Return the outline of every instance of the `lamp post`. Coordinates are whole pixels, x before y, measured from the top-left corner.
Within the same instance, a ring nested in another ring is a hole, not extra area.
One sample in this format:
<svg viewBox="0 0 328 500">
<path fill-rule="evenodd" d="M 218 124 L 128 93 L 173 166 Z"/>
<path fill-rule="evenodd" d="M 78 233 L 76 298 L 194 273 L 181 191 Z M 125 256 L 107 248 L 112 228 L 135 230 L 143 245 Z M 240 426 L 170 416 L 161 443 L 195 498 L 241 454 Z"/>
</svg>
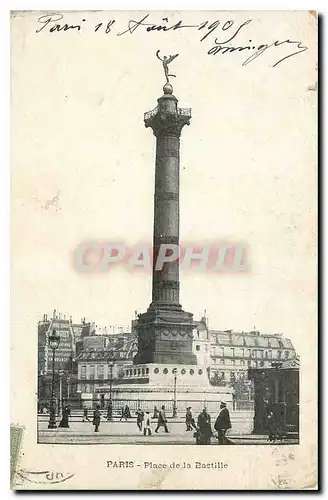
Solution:
<svg viewBox="0 0 328 500">
<path fill-rule="evenodd" d="M 59 376 L 59 409 L 61 414 L 62 414 L 63 406 L 63 378 L 65 374 L 66 373 L 62 370 L 61 370 L 58 372 Z"/>
<path fill-rule="evenodd" d="M 174 418 L 177 417 L 177 390 L 176 392 L 177 386 L 177 368 L 173 369 L 174 379 L 174 391 L 173 408 L 173 413 L 172 417 Z"/>
<path fill-rule="evenodd" d="M 50 414 L 49 419 L 48 428 L 53 429 L 57 427 L 56 422 L 56 412 L 55 389 L 55 352 L 59 345 L 60 339 L 59 335 L 56 335 L 56 331 L 57 330 L 53 329 L 52 334 L 48 338 L 49 346 L 52 350 L 52 393 L 50 407 Z"/>
<path fill-rule="evenodd" d="M 70 387 L 71 377 L 68 373 L 67 378 L 67 396 L 68 402 L 69 404 L 70 394 Z"/>
<path fill-rule="evenodd" d="M 112 361 L 109 365 L 110 373 L 110 391 L 109 398 L 109 402 L 112 406 L 112 390 L 113 374 L 113 367 L 114 363 Z"/>
</svg>

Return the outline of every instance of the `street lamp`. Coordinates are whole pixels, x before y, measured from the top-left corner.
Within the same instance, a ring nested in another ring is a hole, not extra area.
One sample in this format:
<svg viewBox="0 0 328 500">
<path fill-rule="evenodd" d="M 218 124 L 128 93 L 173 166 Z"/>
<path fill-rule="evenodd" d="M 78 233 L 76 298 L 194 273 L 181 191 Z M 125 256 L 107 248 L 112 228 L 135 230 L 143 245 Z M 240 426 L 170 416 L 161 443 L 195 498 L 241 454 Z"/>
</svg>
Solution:
<svg viewBox="0 0 328 500">
<path fill-rule="evenodd" d="M 109 404 L 112 405 L 112 390 L 113 374 L 113 367 L 114 363 L 112 361 L 110 364 L 109 362 L 110 376 L 110 389 L 109 400 Z"/>
<path fill-rule="evenodd" d="M 55 388 L 55 350 L 59 347 L 60 339 L 59 335 L 56 335 L 56 331 L 57 330 L 53 329 L 52 334 L 48 338 L 49 346 L 52 350 L 52 393 L 50 407 L 50 414 L 49 419 L 48 428 L 53 429 L 57 427 L 56 422 L 56 413 Z"/>
<path fill-rule="evenodd" d="M 59 410 L 60 414 L 62 414 L 63 404 L 63 395 L 62 384 L 62 380 L 64 375 L 64 371 L 62 370 L 61 369 L 58 373 L 59 377 Z"/>
<path fill-rule="evenodd" d="M 175 368 L 173 369 L 174 379 L 174 391 L 173 408 L 173 413 L 172 417 L 174 418 L 177 417 L 177 390 L 176 392 L 177 386 L 177 369 Z"/>
</svg>

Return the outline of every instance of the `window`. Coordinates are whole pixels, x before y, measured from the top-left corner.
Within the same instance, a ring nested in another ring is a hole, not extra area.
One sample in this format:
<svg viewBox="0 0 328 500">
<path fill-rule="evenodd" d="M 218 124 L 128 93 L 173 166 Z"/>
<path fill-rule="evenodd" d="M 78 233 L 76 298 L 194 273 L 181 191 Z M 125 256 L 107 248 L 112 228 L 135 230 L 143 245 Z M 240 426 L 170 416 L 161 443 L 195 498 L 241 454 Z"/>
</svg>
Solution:
<svg viewBox="0 0 328 500">
<path fill-rule="evenodd" d="M 194 370 L 192 369 L 189 370 L 190 375 L 193 375 L 194 374 Z"/>
<path fill-rule="evenodd" d="M 251 350 L 249 349 L 247 349 L 247 356 L 250 357 L 251 357 Z"/>
<path fill-rule="evenodd" d="M 99 365 L 98 368 L 98 379 L 104 379 L 104 365 Z"/>
<path fill-rule="evenodd" d="M 200 345 L 196 345 L 196 351 L 200 351 Z"/>
<path fill-rule="evenodd" d="M 263 367 L 264 365 L 264 361 L 260 361 L 260 366 Z"/>
<path fill-rule="evenodd" d="M 269 359 L 272 359 L 272 350 L 270 350 L 269 349 L 268 354 Z"/>
<path fill-rule="evenodd" d="M 281 356 L 282 352 L 280 351 L 278 351 L 277 356 L 278 359 L 281 359 Z"/>
<path fill-rule="evenodd" d="M 264 354 L 263 350 L 262 350 L 258 352 L 260 353 L 260 358 L 262 358 L 263 360 Z"/>
<path fill-rule="evenodd" d="M 86 367 L 87 366 L 83 365 L 81 367 L 81 379 L 86 379 Z"/>
<path fill-rule="evenodd" d="M 95 365 L 90 365 L 89 370 L 89 377 L 90 379 L 94 379 L 95 377 Z"/>
<path fill-rule="evenodd" d="M 251 362 L 249 359 L 247 362 L 248 368 L 252 367 L 251 366 Z"/>
<path fill-rule="evenodd" d="M 244 350 L 242 347 L 240 350 L 241 354 L 239 355 L 242 357 L 244 357 Z"/>
<path fill-rule="evenodd" d="M 222 346 L 220 349 L 220 356 L 222 356 L 223 358 L 224 354 L 224 349 Z"/>
<path fill-rule="evenodd" d="M 242 359 L 240 362 L 241 365 L 244 365 L 245 363 L 244 359 L 243 361 Z"/>
<path fill-rule="evenodd" d="M 149 374 L 149 368 L 146 368 L 146 374 Z"/>
<path fill-rule="evenodd" d="M 231 359 L 231 365 L 235 365 L 236 363 L 235 359 Z"/>
<path fill-rule="evenodd" d="M 223 365 L 225 364 L 225 360 L 224 359 L 220 359 L 220 364 L 224 364 Z"/>
<path fill-rule="evenodd" d="M 235 381 L 236 377 L 235 378 L 235 373 L 234 372 L 230 372 L 230 380 L 231 382 Z"/>
<path fill-rule="evenodd" d="M 235 349 L 233 348 L 231 348 L 231 356 L 234 357 L 235 353 Z"/>
<path fill-rule="evenodd" d="M 285 351 L 285 358 L 287 359 L 289 356 L 289 351 Z"/>
</svg>

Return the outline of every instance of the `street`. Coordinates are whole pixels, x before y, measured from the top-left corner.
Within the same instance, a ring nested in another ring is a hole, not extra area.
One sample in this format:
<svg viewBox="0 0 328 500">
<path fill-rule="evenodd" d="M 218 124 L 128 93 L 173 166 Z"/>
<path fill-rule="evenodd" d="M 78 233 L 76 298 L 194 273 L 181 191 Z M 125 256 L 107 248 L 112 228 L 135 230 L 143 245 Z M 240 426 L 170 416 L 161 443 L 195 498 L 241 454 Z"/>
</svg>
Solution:
<svg viewBox="0 0 328 500">
<path fill-rule="evenodd" d="M 172 444 L 181 445 L 193 445 L 197 443 L 193 435 L 193 431 L 186 431 L 186 425 L 182 419 L 172 419 L 168 420 L 168 424 L 169 434 L 165 433 L 162 427 L 155 434 L 156 422 L 152 423 L 152 436 L 144 436 L 137 427 L 135 419 L 131 419 L 128 421 L 117 421 L 109 422 L 103 418 L 101 422 L 98 433 L 94 433 L 94 427 L 91 421 L 82 422 L 82 417 L 75 416 L 71 419 L 69 428 L 48 429 L 48 418 L 44 415 L 38 417 L 38 443 L 65 444 L 131 444 L 154 445 Z M 227 436 L 234 444 L 251 445 L 268 445 L 267 439 L 267 435 L 259 436 L 252 435 L 249 424 L 249 419 L 240 419 L 232 418 L 232 429 L 228 431 Z M 288 439 L 284 439 L 282 444 L 297 444 L 296 440 Z M 210 444 L 218 445 L 217 439 L 213 437 Z M 57 426 L 60 420 L 57 418 Z"/>
</svg>

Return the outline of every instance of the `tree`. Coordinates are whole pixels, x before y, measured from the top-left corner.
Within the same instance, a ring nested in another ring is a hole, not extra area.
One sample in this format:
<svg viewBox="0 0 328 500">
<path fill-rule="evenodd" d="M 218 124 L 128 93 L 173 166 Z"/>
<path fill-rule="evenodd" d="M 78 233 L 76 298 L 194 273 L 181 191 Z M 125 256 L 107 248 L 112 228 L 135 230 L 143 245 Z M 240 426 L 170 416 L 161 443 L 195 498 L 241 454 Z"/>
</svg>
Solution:
<svg viewBox="0 0 328 500">
<path fill-rule="evenodd" d="M 234 390 L 234 397 L 237 399 L 245 399 L 245 396 L 249 394 L 249 386 L 248 381 L 243 378 L 236 378 L 238 379 L 231 380 L 231 385 Z"/>
<path fill-rule="evenodd" d="M 225 384 L 225 383 L 222 376 L 217 372 L 215 372 L 213 376 L 210 380 L 211 385 L 216 386 L 224 386 Z"/>
</svg>

